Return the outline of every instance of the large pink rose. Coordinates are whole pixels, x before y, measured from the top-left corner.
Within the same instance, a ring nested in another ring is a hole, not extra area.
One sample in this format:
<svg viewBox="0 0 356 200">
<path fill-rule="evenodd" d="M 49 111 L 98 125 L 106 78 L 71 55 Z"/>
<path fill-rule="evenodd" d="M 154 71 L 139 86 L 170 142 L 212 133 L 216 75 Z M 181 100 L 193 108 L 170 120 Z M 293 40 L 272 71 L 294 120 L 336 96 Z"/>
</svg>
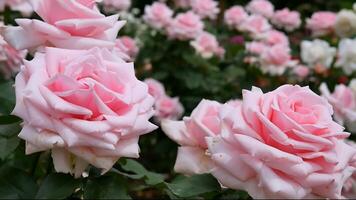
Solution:
<svg viewBox="0 0 356 200">
<path fill-rule="evenodd" d="M 283 28 L 288 31 L 292 31 L 300 27 L 301 23 L 301 21 L 300 14 L 296 11 L 291 11 L 287 8 L 284 8 L 284 9 L 276 11 L 273 15 L 271 20 L 273 24 L 280 28 Z"/>
<path fill-rule="evenodd" d="M 329 90 L 326 84 L 324 83 L 320 85 L 320 90 L 322 94 L 329 102 L 333 107 L 335 112 L 334 115 L 335 120 L 338 122 L 342 125 L 346 124 L 348 122 L 355 123 L 356 121 L 356 93 L 354 93 L 352 89 L 342 84 L 336 86 L 334 91 L 332 94 Z"/>
<path fill-rule="evenodd" d="M 345 181 L 356 170 L 351 164 L 356 153 L 356 149 L 345 143 L 344 139 L 350 134 L 343 132 L 344 128 L 332 120 L 333 111 L 331 105 L 323 98 L 314 93 L 307 87 L 284 85 L 273 91 L 264 94 L 259 88 L 254 88 L 250 91 L 243 90 L 242 106 L 220 116 L 223 124 L 220 136 L 207 137 L 209 152 L 216 165 L 212 173 L 223 185 L 230 188 L 246 190 L 253 198 L 264 199 L 268 198 L 277 199 L 298 199 L 315 197 L 324 198 L 341 198 L 341 191 Z"/>
<path fill-rule="evenodd" d="M 215 36 L 207 32 L 202 32 L 204 33 L 199 34 L 195 40 L 190 43 L 195 49 L 197 53 L 198 53 L 204 58 L 208 59 L 214 56 L 215 55 L 219 57 L 223 57 L 225 52 L 225 51 L 219 44 Z"/>
<path fill-rule="evenodd" d="M 262 15 L 267 18 L 272 17 L 272 16 L 274 12 L 274 7 L 269 1 L 265 0 L 253 0 L 245 7 L 247 8 L 245 9 L 254 14 Z"/>
<path fill-rule="evenodd" d="M 69 49 L 86 49 L 94 47 L 113 47 L 119 29 L 126 23 L 122 21 L 118 21 L 118 15 L 114 15 L 106 17 L 96 8 L 94 0 L 32 0 L 31 2 L 35 12 L 45 21 L 41 21 L 36 19 L 17 19 L 16 21 L 19 26 L 17 27 L 8 27 L 3 30 L 3 34 L 6 41 L 17 49 L 21 49 L 34 48 L 43 45 L 48 46 L 52 46 Z"/>
<path fill-rule="evenodd" d="M 176 38 L 182 40 L 187 40 L 195 38 L 197 36 L 203 31 L 204 25 L 199 16 L 190 11 L 187 11 L 189 12 L 179 14 L 174 18 L 170 25 L 167 29 L 168 36 L 171 38 Z"/>
<path fill-rule="evenodd" d="M 23 63 L 23 59 L 25 58 L 27 54 L 27 50 L 18 51 L 7 43 L 6 40 L 5 42 L 3 38 L 0 34 L 0 70 L 6 79 L 10 78 L 13 74 L 17 73 L 20 69 L 20 67 Z"/>
<path fill-rule="evenodd" d="M 244 21 L 243 22 L 239 27 L 240 30 L 243 31 L 250 33 L 253 37 L 256 37 L 258 35 L 270 30 L 271 29 L 271 25 L 269 23 L 267 19 L 260 15 L 251 15 Z"/>
<path fill-rule="evenodd" d="M 239 6 L 233 6 L 225 11 L 224 16 L 224 21 L 229 27 L 238 29 L 239 25 L 248 17 L 248 15 L 245 11 L 243 7 Z"/>
<path fill-rule="evenodd" d="M 312 31 L 313 36 L 322 36 L 333 32 L 336 19 L 336 14 L 332 12 L 323 11 L 321 12 L 315 12 L 310 18 L 306 20 L 306 27 L 310 30 Z"/>
<path fill-rule="evenodd" d="M 143 19 L 151 26 L 157 29 L 162 29 L 168 26 L 172 20 L 173 12 L 166 4 L 159 2 L 155 2 L 150 6 L 146 6 L 144 10 L 145 10 L 145 15 L 144 13 Z"/>
<path fill-rule="evenodd" d="M 217 14 L 219 13 L 218 2 L 213 0 L 191 0 L 191 6 L 193 11 L 201 17 L 203 18 L 216 19 Z"/>
<path fill-rule="evenodd" d="M 202 100 L 192 113 L 190 117 L 184 117 L 182 121 L 163 120 L 161 125 L 164 132 L 173 140 L 179 144 L 177 159 L 174 167 L 175 171 L 189 175 L 193 174 L 208 173 L 212 170 L 213 164 L 208 154 L 206 155 L 207 145 L 204 137 L 220 134 L 221 130 L 221 123 L 219 117 L 219 113 L 222 105 L 218 102 L 206 100 Z"/>
<path fill-rule="evenodd" d="M 356 197 L 356 172 L 354 172 L 351 177 L 348 178 L 343 187 L 342 191 L 342 195 L 348 199 L 355 199 Z M 356 149 L 356 144 L 354 141 L 350 140 L 346 140 L 347 143 L 351 146 Z M 355 167 L 356 167 L 356 156 L 353 157 L 352 165 Z"/>
<path fill-rule="evenodd" d="M 13 113 L 23 119 L 23 129 L 18 136 L 26 141 L 26 153 L 29 154 L 50 149 L 56 171 L 74 174 L 78 178 L 89 163 L 103 170 L 103 173 L 109 170 L 120 157 L 130 157 L 137 158 L 139 154 L 138 140 L 140 135 L 151 132 L 157 127 L 148 121 L 154 113 L 153 108 L 154 98 L 148 94 L 148 86 L 136 78 L 133 63 L 127 63 L 108 50 L 97 48 L 86 50 L 71 50 L 52 48 L 46 48 L 44 53 L 37 53 L 32 61 L 26 61 L 21 71 L 17 76 L 15 84 L 16 92 L 16 106 Z"/>
</svg>

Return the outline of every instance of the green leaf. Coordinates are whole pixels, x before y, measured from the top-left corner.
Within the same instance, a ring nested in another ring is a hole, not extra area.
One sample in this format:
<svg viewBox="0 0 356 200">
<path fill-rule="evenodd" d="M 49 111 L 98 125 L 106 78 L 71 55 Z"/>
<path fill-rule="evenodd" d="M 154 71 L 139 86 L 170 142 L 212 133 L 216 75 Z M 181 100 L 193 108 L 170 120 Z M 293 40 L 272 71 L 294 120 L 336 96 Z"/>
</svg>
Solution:
<svg viewBox="0 0 356 200">
<path fill-rule="evenodd" d="M 4 166 L 0 168 L 0 199 L 33 199 L 35 196 L 38 187 L 33 179 L 28 175 L 24 172 L 23 171 L 10 167 Z"/>
<path fill-rule="evenodd" d="M 194 197 L 197 196 L 207 193 L 216 191 L 220 191 L 220 186 L 216 179 L 212 177 L 213 176 L 206 174 L 202 174 L 204 175 L 196 175 L 189 177 L 185 177 L 181 176 L 177 178 L 170 183 L 166 183 L 167 186 L 170 191 L 175 195 L 182 198 Z"/>
<path fill-rule="evenodd" d="M 155 185 L 164 182 L 164 176 L 160 174 L 148 171 L 138 162 L 134 160 L 130 159 L 122 159 L 120 162 L 122 169 L 124 169 L 126 171 L 134 173 L 135 174 L 124 174 L 127 176 L 133 179 L 141 179 L 143 178 L 148 185 Z"/>
<path fill-rule="evenodd" d="M 0 86 L 0 112 L 5 113 L 10 113 L 13 108 L 14 108 L 15 102 L 15 93 L 13 85 L 15 83 L 12 81 L 8 81 L 10 82 L 1 83 Z"/>
<path fill-rule="evenodd" d="M 0 159 L 4 159 L 16 149 L 19 144 L 20 139 L 16 136 L 11 138 L 6 138 L 0 137 Z"/>
<path fill-rule="evenodd" d="M 5 137 L 12 137 L 19 133 L 21 130 L 21 125 L 20 127 L 21 119 L 15 116 L 9 115 L 6 116 L 0 116 L 0 136 Z"/>
<path fill-rule="evenodd" d="M 113 173 L 108 173 L 107 175 L 97 178 L 88 180 L 85 187 L 84 192 L 84 199 L 130 199 L 132 198 L 128 195 L 126 186 L 127 184 L 123 179 L 123 178 Z"/>
<path fill-rule="evenodd" d="M 48 175 L 42 183 L 37 194 L 36 195 L 36 199 L 63 199 L 69 197 L 80 185 L 80 180 L 78 179 L 74 179 L 71 175 L 61 174 L 57 173 L 59 174 L 52 174 Z"/>
<path fill-rule="evenodd" d="M 0 98 L 8 101 L 15 102 L 15 93 L 14 86 L 13 88 L 14 82 L 12 81 L 8 81 L 10 82 L 1 83 L 0 85 L 0 89 L 1 93 L 0 94 Z"/>
</svg>

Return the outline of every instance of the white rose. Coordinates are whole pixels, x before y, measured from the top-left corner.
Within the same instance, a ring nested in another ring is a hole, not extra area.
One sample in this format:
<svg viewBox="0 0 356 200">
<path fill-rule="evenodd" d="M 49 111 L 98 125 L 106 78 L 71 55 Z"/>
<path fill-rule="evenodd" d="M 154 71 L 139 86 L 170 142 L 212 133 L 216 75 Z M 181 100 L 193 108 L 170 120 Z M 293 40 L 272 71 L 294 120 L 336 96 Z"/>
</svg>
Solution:
<svg viewBox="0 0 356 200">
<path fill-rule="evenodd" d="M 354 71 L 356 70 L 356 39 L 342 39 L 340 43 L 339 44 L 338 59 L 336 63 L 337 68 L 338 67 L 342 67 L 344 71 L 346 74 L 350 74 Z"/>
<path fill-rule="evenodd" d="M 330 45 L 325 41 L 317 39 L 316 39 L 312 41 L 302 41 L 301 46 L 301 57 L 304 63 L 305 63 L 312 67 L 313 66 L 317 64 L 320 64 L 328 68 L 332 63 L 334 57 L 336 53 L 336 49 L 334 47 L 330 47 Z"/>
<path fill-rule="evenodd" d="M 343 37 L 349 37 L 355 34 L 356 34 L 356 15 L 353 11 L 349 10 L 341 10 L 337 15 L 335 25 L 335 31 L 338 36 Z"/>
</svg>

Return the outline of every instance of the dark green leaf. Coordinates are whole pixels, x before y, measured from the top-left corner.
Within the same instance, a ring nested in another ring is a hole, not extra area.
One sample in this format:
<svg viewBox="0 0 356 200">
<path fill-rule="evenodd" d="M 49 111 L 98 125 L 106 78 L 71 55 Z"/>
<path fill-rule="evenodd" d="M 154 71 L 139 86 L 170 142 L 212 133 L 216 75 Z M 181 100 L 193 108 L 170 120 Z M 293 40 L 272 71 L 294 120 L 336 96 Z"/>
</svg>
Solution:
<svg viewBox="0 0 356 200">
<path fill-rule="evenodd" d="M 196 175 L 189 177 L 179 177 L 174 180 L 170 183 L 166 183 L 167 186 L 170 191 L 175 195 L 182 198 L 193 197 L 198 196 L 203 194 L 220 190 L 220 186 L 216 179 L 212 177 L 213 176 L 206 174 L 202 174 L 204 175 Z"/>
<path fill-rule="evenodd" d="M 11 102 L 15 102 L 15 95 L 14 86 L 13 88 L 14 82 L 12 81 L 8 81 L 10 82 L 1 83 L 0 85 L 0 89 L 1 93 L 0 94 L 0 98 Z"/>
<path fill-rule="evenodd" d="M 14 84 L 13 81 L 8 81 L 10 82 L 1 83 L 0 86 L 0 112 L 5 113 L 7 113 L 6 114 L 11 112 L 15 104 L 15 93 L 13 85 Z"/>
<path fill-rule="evenodd" d="M 38 187 L 33 179 L 24 172 L 20 170 L 10 167 L 4 166 L 0 168 L 0 199 L 30 199 L 34 198 L 37 191 Z"/>
<path fill-rule="evenodd" d="M 151 185 L 155 185 L 164 182 L 164 178 L 163 175 L 157 173 L 151 172 L 145 169 L 141 164 L 134 160 L 130 159 L 124 159 L 120 162 L 121 164 L 121 166 L 125 171 L 130 172 L 135 174 L 126 174 L 126 176 L 127 176 L 134 179 L 141 179 L 143 178 L 147 184 Z"/>
<path fill-rule="evenodd" d="M 4 159 L 16 149 L 19 144 L 19 138 L 15 136 L 15 137 L 10 138 L 6 138 L 0 137 L 0 159 Z"/>
<path fill-rule="evenodd" d="M 131 199 L 127 192 L 127 187 L 126 189 L 127 184 L 121 177 L 113 173 L 110 173 L 105 176 L 104 176 L 97 178 L 88 180 L 84 189 L 84 198 L 87 199 Z"/>
<path fill-rule="evenodd" d="M 69 197 L 80 185 L 80 180 L 73 177 L 69 175 L 63 174 L 58 174 L 60 173 L 56 174 L 52 174 L 48 175 L 42 183 L 37 194 L 36 195 L 36 199 L 63 199 Z"/>
<path fill-rule="evenodd" d="M 15 116 L 10 115 L 6 116 L 0 116 L 0 136 L 5 137 L 11 137 L 19 133 L 21 129 L 20 122 L 21 124 L 21 119 L 20 119 Z"/>
</svg>

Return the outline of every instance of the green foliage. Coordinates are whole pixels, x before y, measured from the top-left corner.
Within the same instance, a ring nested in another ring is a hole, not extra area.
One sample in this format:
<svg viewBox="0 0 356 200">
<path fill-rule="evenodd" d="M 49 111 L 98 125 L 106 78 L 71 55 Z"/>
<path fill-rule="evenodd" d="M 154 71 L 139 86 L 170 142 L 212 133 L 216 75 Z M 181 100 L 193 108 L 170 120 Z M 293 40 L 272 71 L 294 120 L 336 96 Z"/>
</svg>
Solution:
<svg viewBox="0 0 356 200">
<path fill-rule="evenodd" d="M 70 196 L 77 189 L 79 189 L 80 184 L 80 180 L 78 179 L 74 179 L 72 176 L 63 174 L 49 174 L 44 180 L 41 185 L 36 195 L 36 199 L 63 199 Z"/>
<path fill-rule="evenodd" d="M 20 170 L 10 167 L 6 166 L 2 166 L 0 169 L 0 199 L 32 199 L 35 197 L 38 186 L 37 187 L 36 183 L 30 175 Z"/>
<path fill-rule="evenodd" d="M 179 176 L 170 183 L 166 183 L 166 184 L 168 188 L 172 193 L 178 197 L 183 198 L 195 197 L 201 195 L 212 192 L 220 191 L 220 186 L 216 179 L 211 176 L 211 175 L 204 174 L 202 175 L 196 175 L 189 177 L 187 177 Z"/>
<path fill-rule="evenodd" d="M 103 176 L 96 178 L 89 178 L 84 188 L 84 199 L 131 199 L 131 198 L 128 194 L 126 181 L 123 177 L 118 175 L 114 173 L 109 173 L 104 176 Z"/>
</svg>

